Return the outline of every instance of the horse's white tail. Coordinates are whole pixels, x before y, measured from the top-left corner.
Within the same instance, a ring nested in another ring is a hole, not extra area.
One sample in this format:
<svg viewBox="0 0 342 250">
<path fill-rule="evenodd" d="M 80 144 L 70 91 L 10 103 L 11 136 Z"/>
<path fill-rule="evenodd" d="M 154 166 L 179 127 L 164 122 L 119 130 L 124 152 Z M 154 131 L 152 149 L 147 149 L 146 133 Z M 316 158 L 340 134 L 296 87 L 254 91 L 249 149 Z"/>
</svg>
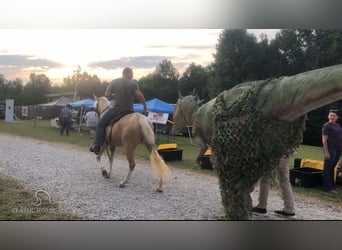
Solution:
<svg viewBox="0 0 342 250">
<path fill-rule="evenodd" d="M 155 173 L 161 180 L 163 182 L 167 181 L 167 178 L 168 180 L 170 174 L 169 169 L 162 158 L 160 156 L 154 146 L 151 151 L 150 158 L 152 168 Z"/>
<path fill-rule="evenodd" d="M 150 146 L 151 150 L 150 155 L 150 160 L 152 168 L 155 174 L 159 177 L 162 182 L 165 182 L 168 178 L 170 174 L 168 166 L 165 163 L 157 151 L 155 147 L 155 139 L 152 125 L 146 117 L 142 117 L 139 121 L 140 124 L 142 129 L 145 143 Z"/>
</svg>

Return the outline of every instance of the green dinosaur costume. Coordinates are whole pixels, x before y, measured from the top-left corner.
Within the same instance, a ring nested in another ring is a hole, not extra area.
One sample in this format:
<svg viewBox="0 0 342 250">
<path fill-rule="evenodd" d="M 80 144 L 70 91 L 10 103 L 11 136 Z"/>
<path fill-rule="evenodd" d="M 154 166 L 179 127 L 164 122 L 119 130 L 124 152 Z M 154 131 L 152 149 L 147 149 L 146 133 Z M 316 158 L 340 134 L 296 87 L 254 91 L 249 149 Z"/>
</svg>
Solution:
<svg viewBox="0 0 342 250">
<path fill-rule="evenodd" d="M 229 99 L 228 92 L 221 93 L 217 98 L 212 110 L 214 119 L 214 123 L 211 143 L 212 149 L 215 153 L 214 162 L 219 178 L 222 201 L 229 219 L 247 219 L 251 216 L 252 206 L 252 201 L 250 197 L 250 193 L 253 189 L 253 184 L 257 182 L 262 175 L 269 172 L 276 166 L 283 155 L 291 153 L 291 149 L 297 147 L 301 142 L 304 125 L 304 116 L 292 122 L 281 121 L 269 115 L 264 115 L 257 106 L 257 97 L 260 89 L 269 82 L 266 81 L 260 84 L 255 85 L 243 92 L 241 96 L 231 105 L 227 108 L 224 100 Z M 245 206 L 241 207 L 242 200 Z"/>
<path fill-rule="evenodd" d="M 281 156 L 289 153 L 301 143 L 302 135 L 304 129 L 305 115 L 310 111 L 336 101 L 342 99 L 342 64 L 301 73 L 293 76 L 274 79 L 242 83 L 228 90 L 224 91 L 212 100 L 198 108 L 193 108 L 185 113 L 181 112 L 185 106 L 192 107 L 201 102 L 194 96 L 180 97 L 177 103 L 174 114 L 174 133 L 181 127 L 193 120 L 193 134 L 200 138 L 202 148 L 197 158 L 200 159 L 208 144 L 212 147 L 214 165 L 218 174 L 220 185 L 222 201 L 227 219 L 250 219 L 252 202 L 250 196 L 256 182 L 261 176 L 270 172 L 278 163 Z M 194 119 L 188 117 L 194 113 Z"/>
</svg>

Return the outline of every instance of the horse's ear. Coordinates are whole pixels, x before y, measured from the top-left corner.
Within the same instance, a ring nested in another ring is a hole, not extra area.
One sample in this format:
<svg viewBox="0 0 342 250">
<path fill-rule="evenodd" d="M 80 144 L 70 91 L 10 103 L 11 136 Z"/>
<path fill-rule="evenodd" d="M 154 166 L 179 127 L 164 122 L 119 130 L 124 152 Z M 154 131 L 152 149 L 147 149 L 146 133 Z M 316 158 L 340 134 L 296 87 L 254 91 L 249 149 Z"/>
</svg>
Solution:
<svg viewBox="0 0 342 250">
<path fill-rule="evenodd" d="M 196 89 L 193 89 L 192 92 L 191 96 L 192 95 L 198 97 L 198 95 L 196 93 Z"/>
<path fill-rule="evenodd" d="M 178 96 L 180 99 L 184 97 L 182 95 L 179 89 L 178 92 Z"/>
<path fill-rule="evenodd" d="M 196 94 L 196 99 L 197 105 L 201 105 L 203 102 L 203 100 L 201 100 L 200 101 L 199 96 L 200 95 Z"/>
<path fill-rule="evenodd" d="M 98 100 L 98 98 L 94 93 L 93 96 L 94 100 Z"/>
</svg>

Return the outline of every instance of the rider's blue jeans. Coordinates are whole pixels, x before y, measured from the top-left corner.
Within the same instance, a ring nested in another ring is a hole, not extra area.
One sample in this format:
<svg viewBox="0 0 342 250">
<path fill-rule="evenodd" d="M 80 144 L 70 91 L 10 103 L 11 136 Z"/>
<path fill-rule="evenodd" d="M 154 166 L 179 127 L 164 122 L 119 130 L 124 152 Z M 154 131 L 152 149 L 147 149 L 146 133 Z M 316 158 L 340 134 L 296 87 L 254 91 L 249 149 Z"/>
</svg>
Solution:
<svg viewBox="0 0 342 250">
<path fill-rule="evenodd" d="M 329 160 L 325 159 L 324 160 L 324 165 L 322 175 L 323 184 L 323 188 L 326 192 L 335 188 L 334 175 L 334 171 L 339 159 L 341 155 L 341 151 L 339 150 L 334 149 L 330 147 L 327 149 L 329 150 L 330 158 Z"/>
<path fill-rule="evenodd" d="M 95 140 L 94 144 L 97 146 L 102 146 L 103 142 L 104 144 L 105 136 L 105 131 L 106 127 L 110 122 L 113 119 L 120 114 L 119 113 L 115 108 L 110 108 L 103 116 L 100 120 L 97 127 Z"/>
</svg>

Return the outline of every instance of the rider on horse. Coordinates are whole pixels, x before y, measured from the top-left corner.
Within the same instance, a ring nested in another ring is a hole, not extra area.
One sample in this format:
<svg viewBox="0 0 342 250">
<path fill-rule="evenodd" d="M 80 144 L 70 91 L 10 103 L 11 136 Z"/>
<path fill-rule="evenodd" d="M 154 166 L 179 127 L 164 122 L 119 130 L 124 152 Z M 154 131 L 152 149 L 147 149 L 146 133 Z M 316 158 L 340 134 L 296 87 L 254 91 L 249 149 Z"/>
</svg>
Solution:
<svg viewBox="0 0 342 250">
<path fill-rule="evenodd" d="M 110 121 L 125 113 L 129 113 L 133 112 L 133 105 L 135 96 L 144 106 L 144 111 L 147 112 L 147 107 L 144 96 L 139 89 L 137 82 L 133 80 L 133 71 L 131 68 L 125 67 L 122 73 L 122 77 L 114 80 L 111 83 L 107 88 L 105 92 L 105 96 L 110 99 L 114 95 L 115 102 L 114 107 L 108 107 L 108 110 L 103 116 L 99 122 L 97 127 L 95 141 L 90 147 L 90 151 L 95 153 L 96 155 L 99 154 L 101 146 L 104 142 L 105 138 L 105 130 L 106 126 L 110 124 Z"/>
</svg>

